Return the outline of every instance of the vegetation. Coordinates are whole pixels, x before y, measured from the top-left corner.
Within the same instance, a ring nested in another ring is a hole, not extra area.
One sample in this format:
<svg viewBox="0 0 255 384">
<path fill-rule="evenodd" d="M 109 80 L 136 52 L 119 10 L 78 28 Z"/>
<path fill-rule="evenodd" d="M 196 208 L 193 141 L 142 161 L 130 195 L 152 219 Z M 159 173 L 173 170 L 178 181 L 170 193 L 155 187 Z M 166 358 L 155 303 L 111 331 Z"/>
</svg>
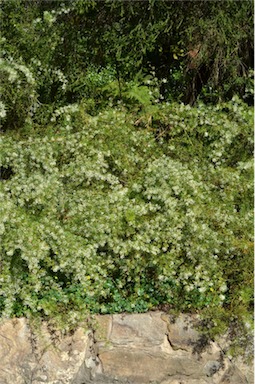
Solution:
<svg viewBox="0 0 255 384">
<path fill-rule="evenodd" d="M 78 0 L 68 2 L 11 0 L 1 4 L 2 38 L 3 55 L 0 64 L 2 99 L 0 109 L 2 122 L 1 153 L 1 218 L 0 309 L 2 316 L 38 316 L 50 318 L 67 329 L 73 327 L 86 313 L 142 312 L 165 305 L 178 311 L 198 311 L 210 326 L 209 335 L 224 331 L 231 325 L 242 332 L 244 345 L 252 323 L 253 297 L 252 177 L 253 125 L 253 67 L 252 2 L 174 2 L 149 0 L 144 2 Z"/>
</svg>

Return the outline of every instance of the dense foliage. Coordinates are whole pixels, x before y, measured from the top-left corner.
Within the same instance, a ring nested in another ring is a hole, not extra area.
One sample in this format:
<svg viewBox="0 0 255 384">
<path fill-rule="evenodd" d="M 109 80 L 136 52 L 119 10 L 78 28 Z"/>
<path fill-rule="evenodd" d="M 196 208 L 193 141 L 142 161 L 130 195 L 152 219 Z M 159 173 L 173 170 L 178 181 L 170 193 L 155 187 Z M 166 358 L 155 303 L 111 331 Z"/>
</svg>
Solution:
<svg viewBox="0 0 255 384">
<path fill-rule="evenodd" d="M 192 309 L 218 306 L 224 303 L 232 305 L 235 300 L 248 309 L 252 298 L 252 238 L 250 232 L 252 225 L 251 205 L 252 179 L 251 144 L 252 113 L 243 103 L 236 101 L 211 108 L 200 105 L 195 108 L 175 104 L 158 107 L 158 119 L 149 130 L 135 127 L 133 115 L 120 109 L 108 109 L 94 117 L 84 113 L 83 106 L 64 113 L 66 121 L 55 122 L 43 138 L 35 134 L 27 139 L 17 141 L 11 136 L 3 137 L 2 160 L 3 181 L 1 185 L 2 215 L 2 308 L 6 315 L 40 312 L 53 316 L 64 311 L 75 317 L 84 309 L 101 312 L 124 311 L 143 311 L 163 303 L 171 304 L 180 309 Z M 139 125 L 147 121 L 147 115 L 140 114 Z"/>
<path fill-rule="evenodd" d="M 168 81 L 162 85 L 161 92 L 165 98 L 194 103 L 198 95 L 206 101 L 230 100 L 235 93 L 252 103 L 250 71 L 253 67 L 254 50 L 253 45 L 253 1 L 238 2 L 229 0 L 223 2 L 205 1 L 167 1 L 163 0 L 131 1 L 119 1 L 71 0 L 65 3 L 40 0 L 3 0 L 1 10 L 3 59 L 12 58 L 20 64 L 25 64 L 33 73 L 37 81 L 38 100 L 43 104 L 62 102 L 74 102 L 80 99 L 96 96 L 95 92 L 100 83 L 96 80 L 96 87 L 91 88 L 91 78 L 96 77 L 98 72 L 109 70 L 116 80 L 132 80 L 140 71 L 144 74 L 148 74 L 153 66 L 157 77 Z"/>
<path fill-rule="evenodd" d="M 54 319 L 68 329 L 74 325 L 88 312 L 110 313 L 125 311 L 144 311 L 165 305 L 176 310 L 198 311 L 209 319 L 212 329 L 224 331 L 229 324 L 249 329 L 252 322 L 253 282 L 252 193 L 253 109 L 250 105 L 253 95 L 251 2 L 225 2 L 109 1 L 80 0 L 67 2 L 10 0 L 1 4 L 3 58 L 0 62 L 1 88 L 0 116 L 2 120 L 0 194 L 2 203 L 0 221 L 1 248 L 0 277 L 0 309 L 2 316 L 40 316 Z"/>
</svg>

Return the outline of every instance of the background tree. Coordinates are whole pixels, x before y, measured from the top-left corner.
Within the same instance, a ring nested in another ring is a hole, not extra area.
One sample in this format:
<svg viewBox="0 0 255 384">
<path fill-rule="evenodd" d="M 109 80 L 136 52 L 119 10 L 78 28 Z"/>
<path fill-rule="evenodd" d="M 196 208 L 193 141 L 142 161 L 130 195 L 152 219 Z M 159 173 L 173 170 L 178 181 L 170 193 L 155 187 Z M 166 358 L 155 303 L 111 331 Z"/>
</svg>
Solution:
<svg viewBox="0 0 255 384">
<path fill-rule="evenodd" d="M 54 101 L 60 103 L 75 101 L 88 96 L 87 75 L 92 65 L 94 73 L 104 68 L 111 68 L 117 79 L 133 80 L 139 71 L 146 75 L 154 68 L 158 78 L 167 79 L 167 84 L 162 86 L 162 92 L 169 100 L 180 100 L 193 104 L 199 96 L 205 101 L 229 100 L 236 93 L 252 102 L 246 93 L 251 81 L 248 70 L 253 69 L 253 1 L 238 2 L 231 0 L 222 2 L 204 1 L 189 2 L 183 1 L 108 1 L 80 0 L 63 3 L 52 1 L 33 1 L 11 0 L 2 4 L 1 17 L 2 21 L 4 56 L 13 54 L 20 59 L 37 74 L 39 101 L 48 104 Z M 42 64 L 39 71 L 34 61 L 35 57 Z M 66 85 L 63 90 L 63 84 L 66 80 Z"/>
</svg>

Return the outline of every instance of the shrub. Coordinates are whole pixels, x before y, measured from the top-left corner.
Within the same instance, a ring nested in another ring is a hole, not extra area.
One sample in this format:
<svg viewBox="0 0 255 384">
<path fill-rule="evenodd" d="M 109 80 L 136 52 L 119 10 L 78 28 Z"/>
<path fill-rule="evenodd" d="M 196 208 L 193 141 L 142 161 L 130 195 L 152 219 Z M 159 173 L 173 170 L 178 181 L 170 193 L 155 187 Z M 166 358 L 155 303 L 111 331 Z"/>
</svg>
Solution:
<svg viewBox="0 0 255 384">
<path fill-rule="evenodd" d="M 242 137 L 243 143 L 249 143 L 252 117 L 248 108 L 236 101 L 224 105 L 222 111 L 213 106 L 207 110 L 201 105 L 197 108 L 173 105 L 158 108 L 157 129 L 168 121 L 171 126 L 167 137 L 162 136 L 158 142 L 154 139 L 155 132 L 134 127 L 134 115 L 117 108 L 106 110 L 93 117 L 86 114 L 81 106 L 63 108 L 60 121 L 53 121 L 47 135 L 16 141 L 9 134 L 3 138 L 1 166 L 6 175 L 1 184 L 1 199 L 4 203 L 1 208 L 1 309 L 3 315 L 39 314 L 54 317 L 62 314 L 69 317 L 69 324 L 76 321 L 86 311 L 99 312 L 144 311 L 163 303 L 185 310 L 192 310 L 230 305 L 238 308 L 239 297 L 242 297 L 243 316 L 247 319 L 252 298 L 251 291 L 244 290 L 243 280 L 252 283 L 251 222 L 251 161 L 248 147 L 242 148 L 242 156 L 235 157 Z"/>
</svg>

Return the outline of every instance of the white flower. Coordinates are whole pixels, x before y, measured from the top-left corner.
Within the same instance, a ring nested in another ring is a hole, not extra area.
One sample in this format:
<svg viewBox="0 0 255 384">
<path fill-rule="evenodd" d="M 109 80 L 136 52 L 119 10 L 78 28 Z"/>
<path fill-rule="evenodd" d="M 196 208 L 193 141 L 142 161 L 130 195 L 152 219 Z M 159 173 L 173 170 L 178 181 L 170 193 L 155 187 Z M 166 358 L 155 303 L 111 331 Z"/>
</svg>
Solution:
<svg viewBox="0 0 255 384">
<path fill-rule="evenodd" d="M 6 111 L 5 106 L 0 100 L 0 118 L 4 118 L 6 115 Z"/>
<path fill-rule="evenodd" d="M 222 292 L 226 292 L 227 290 L 227 286 L 228 285 L 224 284 L 220 287 L 220 291 Z"/>
<path fill-rule="evenodd" d="M 48 23 L 50 26 L 56 21 L 56 17 L 51 14 L 50 12 L 46 11 L 44 11 L 43 15 L 44 21 Z"/>
<path fill-rule="evenodd" d="M 37 19 L 33 20 L 33 24 L 35 24 L 35 25 L 41 22 L 41 18 L 35 18 Z"/>
<path fill-rule="evenodd" d="M 206 292 L 206 287 L 202 286 L 204 287 L 199 287 L 198 290 L 201 294 L 202 293 Z"/>
<path fill-rule="evenodd" d="M 16 72 L 13 68 L 9 67 L 4 68 L 6 69 L 9 75 L 8 79 L 12 84 L 18 77 L 17 70 Z"/>
</svg>

